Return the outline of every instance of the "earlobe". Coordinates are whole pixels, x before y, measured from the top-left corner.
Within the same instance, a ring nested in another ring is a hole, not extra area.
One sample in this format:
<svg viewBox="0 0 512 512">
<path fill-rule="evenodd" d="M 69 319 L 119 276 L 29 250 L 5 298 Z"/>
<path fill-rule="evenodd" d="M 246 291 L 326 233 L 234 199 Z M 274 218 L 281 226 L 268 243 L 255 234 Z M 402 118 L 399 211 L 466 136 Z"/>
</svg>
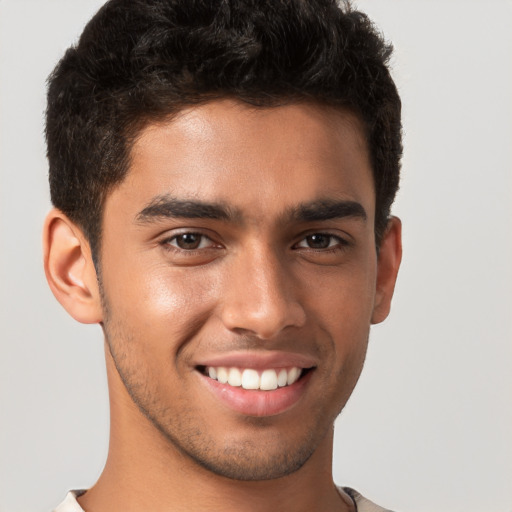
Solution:
<svg viewBox="0 0 512 512">
<path fill-rule="evenodd" d="M 376 291 L 374 308 L 372 316 L 372 323 L 376 324 L 385 320 L 389 313 L 395 285 L 402 255 L 401 226 L 401 221 L 396 217 L 392 217 L 389 221 L 387 229 L 380 246 L 377 264 L 377 270 Z"/>
<path fill-rule="evenodd" d="M 47 280 L 52 291 L 57 299 L 73 318 L 82 323 L 98 323 L 102 321 L 102 310 L 99 289 L 95 270 L 89 245 L 81 230 L 65 215 L 60 210 L 54 209 L 48 213 L 43 230 L 43 241 L 44 267 Z"/>
</svg>

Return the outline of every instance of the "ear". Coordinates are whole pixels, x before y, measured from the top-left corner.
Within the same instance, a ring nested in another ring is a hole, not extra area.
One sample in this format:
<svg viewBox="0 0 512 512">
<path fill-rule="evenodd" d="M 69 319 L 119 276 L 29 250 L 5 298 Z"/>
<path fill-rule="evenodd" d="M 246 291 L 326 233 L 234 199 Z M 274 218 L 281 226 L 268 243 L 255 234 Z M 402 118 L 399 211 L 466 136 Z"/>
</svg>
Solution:
<svg viewBox="0 0 512 512">
<path fill-rule="evenodd" d="M 372 323 L 376 324 L 385 320 L 389 313 L 392 298 L 402 255 L 401 226 L 401 221 L 396 217 L 392 217 L 389 221 L 385 234 L 381 242 L 377 264 L 377 269 L 376 292 L 374 308 L 372 316 Z"/>
<path fill-rule="evenodd" d="M 73 318 L 82 323 L 100 323 L 102 319 L 102 309 L 98 283 L 89 244 L 79 227 L 59 210 L 53 209 L 48 213 L 43 230 L 43 241 L 44 267 L 47 280 L 54 295 L 61 304 Z"/>
</svg>

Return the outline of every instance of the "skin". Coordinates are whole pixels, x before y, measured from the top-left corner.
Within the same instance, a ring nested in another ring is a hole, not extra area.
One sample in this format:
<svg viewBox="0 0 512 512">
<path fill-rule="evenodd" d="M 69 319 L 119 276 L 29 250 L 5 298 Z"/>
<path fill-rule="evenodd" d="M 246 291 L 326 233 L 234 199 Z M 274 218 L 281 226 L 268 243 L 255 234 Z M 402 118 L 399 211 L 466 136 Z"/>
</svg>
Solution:
<svg viewBox="0 0 512 512">
<path fill-rule="evenodd" d="M 359 121 L 351 114 L 308 103 L 258 110 L 226 99 L 185 110 L 172 121 L 146 126 L 133 146 L 129 174 L 110 194 L 105 203 L 101 252 L 101 285 L 97 279 L 88 244 L 80 229 L 56 209 L 49 213 L 45 226 L 45 269 L 52 291 L 72 316 L 82 322 L 103 324 L 111 408 L 111 441 L 107 463 L 98 483 L 79 500 L 85 511 L 122 510 L 266 510 L 353 510 L 351 499 L 336 489 L 331 478 L 333 423 L 350 396 L 363 367 L 371 323 L 381 322 L 387 316 L 401 256 L 399 220 L 392 218 L 377 257 L 374 232 L 375 196 L 367 149 Z M 225 405 L 208 387 L 197 365 L 233 353 L 256 359 L 263 354 L 294 354 L 313 362 L 299 398 L 283 412 L 264 416 L 243 414 Z M 205 218 L 195 205 L 175 217 L 176 200 L 224 207 L 225 217 Z M 319 204 L 350 206 L 319 220 Z"/>
</svg>

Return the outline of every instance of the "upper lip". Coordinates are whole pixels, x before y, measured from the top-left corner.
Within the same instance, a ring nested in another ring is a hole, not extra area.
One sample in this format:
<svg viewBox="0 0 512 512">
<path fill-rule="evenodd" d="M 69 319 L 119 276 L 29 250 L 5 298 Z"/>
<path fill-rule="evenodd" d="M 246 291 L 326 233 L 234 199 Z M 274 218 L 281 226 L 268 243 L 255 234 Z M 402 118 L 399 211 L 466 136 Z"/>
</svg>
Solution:
<svg viewBox="0 0 512 512">
<path fill-rule="evenodd" d="M 245 350 L 218 354 L 201 358 L 196 361 L 196 366 L 215 367 L 232 367 L 258 369 L 299 367 L 297 368 L 310 368 L 316 366 L 316 361 L 313 357 L 306 355 L 292 352 L 272 351 L 261 350 L 257 351 L 249 351 Z"/>
</svg>

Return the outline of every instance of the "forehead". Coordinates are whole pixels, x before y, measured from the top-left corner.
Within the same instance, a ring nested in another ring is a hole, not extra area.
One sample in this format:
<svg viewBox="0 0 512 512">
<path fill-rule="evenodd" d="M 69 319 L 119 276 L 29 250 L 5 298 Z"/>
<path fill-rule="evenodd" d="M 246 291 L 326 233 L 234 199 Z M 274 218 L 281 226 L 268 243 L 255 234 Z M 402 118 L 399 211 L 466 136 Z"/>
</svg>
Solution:
<svg viewBox="0 0 512 512">
<path fill-rule="evenodd" d="M 295 104 L 269 108 L 253 107 L 231 100 L 221 100 L 183 110 L 172 119 L 165 122 L 151 124 L 142 130 L 132 148 L 130 171 L 118 190 L 132 203 L 147 203 L 165 194 L 175 197 L 213 202 L 229 203 L 242 211 L 252 208 L 252 212 L 278 212 L 277 204 L 284 209 L 293 207 L 294 203 L 311 201 L 317 198 L 345 199 L 369 203 L 364 206 L 369 214 L 373 213 L 374 205 L 373 179 L 362 124 L 356 116 L 349 112 L 315 104 Z"/>
</svg>

